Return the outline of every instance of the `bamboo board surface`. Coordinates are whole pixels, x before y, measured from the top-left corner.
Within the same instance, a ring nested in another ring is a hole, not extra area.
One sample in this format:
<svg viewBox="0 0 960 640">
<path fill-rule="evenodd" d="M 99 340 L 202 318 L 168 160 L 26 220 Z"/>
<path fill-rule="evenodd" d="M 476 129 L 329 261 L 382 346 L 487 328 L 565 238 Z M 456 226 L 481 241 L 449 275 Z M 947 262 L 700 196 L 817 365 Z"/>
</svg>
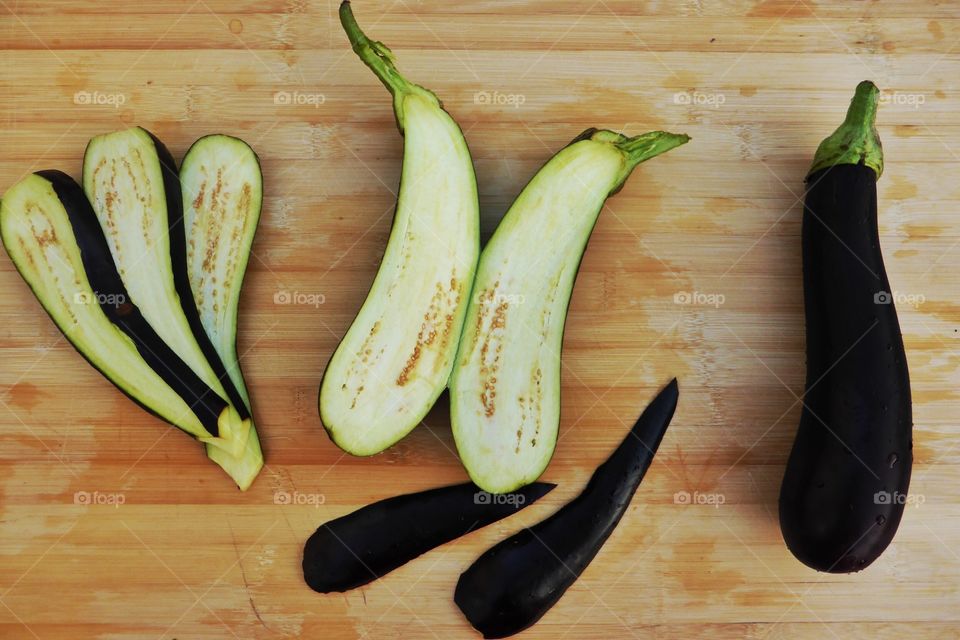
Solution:
<svg viewBox="0 0 960 640">
<path fill-rule="evenodd" d="M 457 577 L 479 553 L 520 527 L 539 520 L 577 493 L 659 387 L 677 375 L 682 393 L 676 418 L 628 514 L 589 569 L 526 638 L 960 638 L 960 451 L 955 431 L 960 373 L 960 225 L 960 157 L 960 18 L 950 2 L 814 2 L 810 0 L 637 2 L 622 0 L 415 2 L 408 0 L 357 1 L 354 8 L 361 26 L 394 49 L 404 74 L 435 91 L 464 130 L 475 159 L 486 238 L 521 187 L 548 157 L 586 127 L 687 132 L 692 143 L 640 167 L 600 217 L 575 287 L 563 348 L 562 436 L 545 478 L 560 488 L 522 513 L 442 547 L 361 590 L 321 597 L 303 585 L 299 566 L 302 543 L 319 524 L 379 498 L 465 480 L 453 446 L 445 397 L 415 432 L 384 454 L 364 460 L 343 455 L 323 433 L 315 406 L 320 375 L 370 285 L 388 235 L 402 149 L 386 91 L 349 50 L 332 2 L 297 0 L 205 0 L 148 4 L 10 0 L 0 3 L 0 189 L 31 171 L 56 167 L 78 177 L 85 143 L 95 134 L 139 124 L 159 135 L 179 160 L 194 138 L 220 131 L 247 139 L 264 162 L 265 205 L 242 300 L 240 346 L 268 465 L 249 492 L 240 494 L 197 444 L 138 409 L 83 361 L 44 314 L 6 257 L 0 267 L 0 638 L 476 638 L 451 599 Z M 878 122 L 887 160 L 879 190 L 882 246 L 898 305 L 913 382 L 915 429 L 913 496 L 896 540 L 883 557 L 861 575 L 819 575 L 796 562 L 782 543 L 776 517 L 776 493 L 799 417 L 805 369 L 799 246 L 802 181 L 817 143 L 839 123 L 855 84 L 867 77 L 886 91 Z M 76 504 L 90 496 L 123 504 Z"/>
</svg>

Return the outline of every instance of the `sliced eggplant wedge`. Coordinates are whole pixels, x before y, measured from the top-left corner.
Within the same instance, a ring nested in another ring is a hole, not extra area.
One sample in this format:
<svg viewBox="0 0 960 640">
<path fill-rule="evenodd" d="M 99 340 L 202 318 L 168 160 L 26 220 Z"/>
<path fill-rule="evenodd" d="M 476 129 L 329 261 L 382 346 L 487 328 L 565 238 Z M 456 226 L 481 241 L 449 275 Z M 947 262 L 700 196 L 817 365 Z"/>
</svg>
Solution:
<svg viewBox="0 0 960 640">
<path fill-rule="evenodd" d="M 263 459 L 257 432 L 252 422 L 252 406 L 242 373 L 236 344 L 239 301 L 244 276 L 262 207 L 263 183 L 259 160 L 253 150 L 241 139 L 225 135 L 218 134 L 201 137 L 191 146 L 181 163 L 180 174 L 186 243 L 186 263 L 190 287 L 203 329 L 212 344 L 234 387 L 239 393 L 251 419 L 251 427 L 246 444 L 247 455 L 233 460 L 227 452 L 207 446 L 208 455 L 222 466 L 237 465 L 236 474 L 243 475 L 258 471 Z"/>
<path fill-rule="evenodd" d="M 473 482 L 491 493 L 510 492 L 537 479 L 548 465 L 555 447 L 560 417 L 560 354 L 566 314 L 579 265 L 596 220 L 607 198 L 618 190 L 638 164 L 687 142 L 689 136 L 662 132 L 652 132 L 629 138 L 612 131 L 589 129 L 553 157 L 526 186 L 504 217 L 481 255 L 457 359 L 450 382 L 451 418 L 458 452 Z"/>
<path fill-rule="evenodd" d="M 393 226 L 381 265 L 363 306 L 329 362 L 319 392 L 319 411 L 325 428 L 337 446 L 354 455 L 374 455 L 395 443 L 417 426 L 445 388 L 453 365 L 479 252 L 479 212 L 476 181 L 471 157 L 462 132 L 433 93 L 404 79 L 395 68 L 392 54 L 382 43 L 371 41 L 362 33 L 351 12 L 349 3 L 343 2 L 339 12 L 353 49 L 391 92 L 397 124 L 404 137 L 403 167 Z"/>
<path fill-rule="evenodd" d="M 305 544 L 302 564 L 305 582 L 314 590 L 322 593 L 341 592 L 356 588 L 379 578 L 432 549 L 511 515 L 540 499 L 556 486 L 549 483 L 534 483 L 511 495 L 493 497 L 471 483 L 467 483 L 392 497 L 363 507 L 349 514 L 330 521 L 318 528 Z"/>
<path fill-rule="evenodd" d="M 185 233 L 187 241 L 186 258 L 190 286 L 203 328 L 212 343 L 230 378 L 249 411 L 251 405 L 241 370 L 236 346 L 238 309 L 243 279 L 260 215 L 263 195 L 262 178 L 259 160 L 254 152 L 244 141 L 234 137 L 219 134 L 202 137 L 191 146 L 181 164 L 180 173 Z"/>
<path fill-rule="evenodd" d="M 4 246 L 18 270 L 53 321 L 79 353 L 129 397 L 150 412 L 213 448 L 224 451 L 229 445 L 216 434 L 238 419 L 234 409 L 208 387 L 163 341 L 128 297 L 97 218 L 80 186 L 60 171 L 44 171 L 28 176 L 8 190 L 0 203 L 0 228 Z M 254 476 L 235 474 L 225 467 L 241 488 L 247 487 Z M 241 458 L 232 463 L 234 469 L 251 468 L 250 463 Z"/>
<path fill-rule="evenodd" d="M 209 388 L 232 406 L 234 419 L 222 425 L 220 435 L 229 456 L 240 457 L 246 455 L 246 444 L 251 428 L 249 411 L 232 384 L 215 350 L 203 330 L 189 285 L 181 196 L 175 163 L 166 148 L 145 129 L 137 127 L 95 137 L 89 142 L 84 156 L 83 179 L 84 190 L 96 214 L 117 268 L 130 299 L 161 338 Z"/>
</svg>

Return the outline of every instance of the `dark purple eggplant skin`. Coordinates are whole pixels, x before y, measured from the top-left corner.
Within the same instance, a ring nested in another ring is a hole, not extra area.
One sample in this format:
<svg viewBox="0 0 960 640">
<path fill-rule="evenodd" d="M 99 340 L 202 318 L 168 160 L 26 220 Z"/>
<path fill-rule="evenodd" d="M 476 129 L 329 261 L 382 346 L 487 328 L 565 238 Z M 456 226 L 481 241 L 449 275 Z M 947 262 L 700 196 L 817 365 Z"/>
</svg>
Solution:
<svg viewBox="0 0 960 640">
<path fill-rule="evenodd" d="M 471 624 L 487 638 L 504 638 L 520 632 L 537 622 L 561 597 L 592 561 L 625 513 L 637 488 L 650 465 L 675 411 L 679 394 L 677 382 L 674 378 L 656 397 L 644 411 L 624 440 L 608 459 L 596 469 L 583 493 L 534 527 L 524 529 L 485 552 L 460 576 L 453 599 Z"/>
<path fill-rule="evenodd" d="M 912 414 L 909 375 L 898 319 L 880 249 L 877 214 L 877 173 L 867 165 L 837 164 L 809 175 L 802 229 L 803 274 L 807 349 L 806 392 L 798 431 L 786 468 L 779 499 L 780 528 L 789 550 L 807 566 L 823 572 L 846 573 L 862 570 L 876 560 L 892 541 L 903 514 L 912 466 Z"/>
<path fill-rule="evenodd" d="M 306 541 L 302 564 L 305 581 L 311 589 L 321 593 L 342 592 L 361 586 L 381 577 L 432 549 L 513 514 L 535 502 L 555 488 L 553 483 L 535 482 L 509 494 L 488 494 L 471 482 L 393 497 L 366 506 L 347 515 L 325 523 Z"/>
<path fill-rule="evenodd" d="M 154 142 L 161 167 L 167 210 L 172 270 L 175 288 L 179 296 L 181 306 L 193 334 L 202 352 L 226 391 L 229 400 L 242 419 L 250 418 L 250 412 L 226 371 L 225 366 L 203 327 L 190 285 L 186 254 L 187 248 L 182 196 L 177 165 L 167 147 L 152 133 L 144 129 Z"/>
<path fill-rule="evenodd" d="M 142 358 L 191 408 L 209 433 L 218 436 L 218 418 L 227 405 L 225 401 L 209 388 L 155 332 L 136 306 L 132 304 L 118 272 L 100 224 L 82 188 L 67 174 L 55 169 L 35 172 L 50 183 L 65 209 L 73 231 L 86 275 L 92 290 L 98 294 L 101 308 L 109 320 L 131 338 Z M 135 398 L 128 396 L 149 412 L 154 413 Z M 117 305 L 107 300 L 124 302 Z"/>
</svg>

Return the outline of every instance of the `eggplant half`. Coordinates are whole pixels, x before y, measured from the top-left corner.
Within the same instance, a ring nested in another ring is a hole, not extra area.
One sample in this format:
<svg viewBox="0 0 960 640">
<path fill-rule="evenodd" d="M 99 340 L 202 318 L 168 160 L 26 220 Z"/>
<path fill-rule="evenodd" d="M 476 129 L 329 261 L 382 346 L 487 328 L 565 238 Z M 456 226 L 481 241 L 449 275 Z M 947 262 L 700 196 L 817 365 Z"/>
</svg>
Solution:
<svg viewBox="0 0 960 640">
<path fill-rule="evenodd" d="M 471 483 L 467 483 L 398 496 L 371 504 L 340 518 L 325 523 L 310 537 L 305 545 L 302 566 L 306 583 L 314 590 L 322 593 L 341 592 L 361 586 L 381 577 L 432 549 L 513 514 L 543 497 L 556 486 L 548 483 L 532 484 L 513 494 L 497 496 L 484 492 Z"/>
<path fill-rule="evenodd" d="M 15 266 L 51 318 L 77 351 L 123 392 L 147 410 L 213 448 L 224 450 L 231 446 L 217 434 L 235 413 L 227 402 L 211 390 L 157 334 L 130 297 L 117 270 L 98 221 L 80 186 L 60 171 L 41 171 L 25 178 L 6 192 L 0 204 L 0 225 L 4 245 Z M 249 483 L 247 477 L 233 477 L 243 489 Z"/>
<path fill-rule="evenodd" d="M 879 91 L 871 82 L 859 84 L 843 124 L 819 146 L 809 175 L 802 226 L 802 252 L 807 354 L 806 387 L 799 428 L 786 467 L 779 497 L 780 528 L 789 550 L 804 564 L 819 571 L 845 573 L 862 570 L 878 558 L 892 541 L 904 511 L 912 465 L 912 414 L 909 375 L 899 323 L 881 253 L 878 229 L 876 184 L 883 168 L 883 154 L 874 124 Z"/>
<path fill-rule="evenodd" d="M 183 220 L 186 243 L 186 266 L 190 288 L 203 330 L 212 344 L 248 414 L 252 416 L 252 407 L 241 369 L 236 343 L 238 311 L 242 284 L 262 208 L 263 184 L 259 160 L 254 152 L 243 140 L 230 136 L 218 134 L 201 137 L 190 148 L 182 161 L 179 174 L 183 205 Z M 257 432 L 252 425 L 247 444 L 250 453 L 246 460 L 250 462 L 262 459 Z M 208 446 L 208 454 L 213 458 L 224 458 L 224 453 Z"/>
<path fill-rule="evenodd" d="M 509 492 L 538 478 L 551 460 L 558 435 L 560 404 L 560 356 L 565 319 L 578 268 L 596 220 L 607 198 L 618 191 L 638 164 L 687 142 L 688 136 L 656 131 L 629 138 L 612 131 L 589 129 L 553 157 L 524 188 L 499 225 L 481 256 L 450 385 L 451 417 L 457 449 L 472 481 L 489 492 Z"/>
<path fill-rule="evenodd" d="M 675 411 L 679 393 L 675 378 L 658 395 L 644 411 L 624 440 L 605 462 L 597 468 L 583 492 L 547 519 L 508 538 L 481 555 L 460 577 L 455 590 L 454 600 L 471 624 L 487 638 L 503 638 L 522 631 L 537 622 L 562 596 L 595 557 L 626 511 L 634 494 L 651 463 Z"/>
<path fill-rule="evenodd" d="M 367 39 L 357 24 L 347 1 L 340 7 L 340 18 L 354 51 L 391 92 L 397 124 L 404 137 L 403 166 L 393 225 L 379 270 L 359 312 L 328 363 L 319 392 L 319 412 L 325 429 L 337 445 L 353 455 L 373 455 L 391 446 L 417 426 L 446 387 L 455 356 L 479 253 L 479 211 L 476 182 L 471 156 L 461 130 L 433 93 L 404 79 L 395 68 L 393 55 L 384 44 Z"/>
</svg>

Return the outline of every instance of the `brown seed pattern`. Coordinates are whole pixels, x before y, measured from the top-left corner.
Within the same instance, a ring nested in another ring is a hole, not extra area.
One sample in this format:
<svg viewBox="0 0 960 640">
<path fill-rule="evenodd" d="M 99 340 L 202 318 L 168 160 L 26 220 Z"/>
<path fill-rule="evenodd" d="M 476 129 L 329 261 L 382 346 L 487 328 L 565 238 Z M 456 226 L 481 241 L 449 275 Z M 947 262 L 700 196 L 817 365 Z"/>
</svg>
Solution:
<svg viewBox="0 0 960 640">
<path fill-rule="evenodd" d="M 501 363 L 503 345 L 502 340 L 502 335 L 506 325 L 506 316 L 509 306 L 509 302 L 505 300 L 494 306 L 496 299 L 496 291 L 499 284 L 499 280 L 489 289 L 481 292 L 478 298 L 480 307 L 478 315 L 475 340 L 482 336 L 482 340 L 480 348 L 480 378 L 481 385 L 480 402 L 483 407 L 485 416 L 492 417 L 496 411 L 496 390 L 497 376 Z M 484 321 L 489 316 L 489 324 L 484 331 Z"/>
<path fill-rule="evenodd" d="M 439 342 L 435 351 L 438 355 L 444 351 L 449 342 L 453 326 L 453 314 L 444 312 L 448 309 L 455 308 L 459 304 L 460 296 L 455 278 L 451 277 L 449 290 L 445 289 L 444 283 L 438 281 L 435 285 L 435 292 L 424 315 L 413 350 L 396 380 L 397 386 L 403 386 L 407 384 L 420 361 L 424 351 L 429 351 L 439 338 Z M 436 358 L 434 364 L 435 369 L 443 364 L 442 358 Z"/>
<path fill-rule="evenodd" d="M 372 349 L 372 343 L 381 326 L 381 321 L 377 319 L 372 326 L 368 334 L 347 370 L 345 379 L 349 380 L 355 376 L 361 369 L 366 370 L 382 356 L 384 349 L 380 350 L 371 363 Z M 351 410 L 356 407 L 359 396 L 365 388 L 362 382 L 357 388 L 352 399 L 351 406 Z M 341 386 L 341 391 L 347 391 L 348 386 L 345 381 Z"/>
</svg>

